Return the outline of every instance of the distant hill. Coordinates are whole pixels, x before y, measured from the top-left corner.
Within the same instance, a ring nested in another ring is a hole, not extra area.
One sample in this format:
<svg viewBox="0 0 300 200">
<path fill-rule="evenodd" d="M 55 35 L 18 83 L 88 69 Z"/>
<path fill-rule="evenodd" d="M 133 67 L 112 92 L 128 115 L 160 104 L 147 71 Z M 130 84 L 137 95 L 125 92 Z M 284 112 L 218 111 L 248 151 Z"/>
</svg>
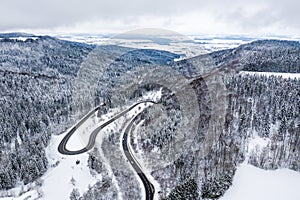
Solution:
<svg viewBox="0 0 300 200">
<path fill-rule="evenodd" d="M 24 33 L 16 32 L 14 33 L 0 33 L 0 38 L 7 38 L 22 37 L 38 37 L 33 34 Z"/>
<path fill-rule="evenodd" d="M 300 73 L 300 43 L 295 41 L 266 40 L 260 40 L 248 44 L 242 45 L 234 49 L 225 50 L 211 53 L 210 55 L 215 62 L 217 66 L 225 66 L 236 67 L 241 70 L 249 71 L 266 72 L 272 72 L 295 73 Z"/>
<path fill-rule="evenodd" d="M 236 48 L 217 51 L 210 53 L 179 61 L 174 64 L 174 68 L 180 71 L 187 76 L 191 77 L 208 73 L 213 69 L 218 68 L 222 71 L 234 70 L 235 71 L 245 70 L 245 71 L 268 72 L 295 73 L 300 73 L 300 43 L 295 41 L 266 40 L 260 40 L 245 44 Z"/>
</svg>

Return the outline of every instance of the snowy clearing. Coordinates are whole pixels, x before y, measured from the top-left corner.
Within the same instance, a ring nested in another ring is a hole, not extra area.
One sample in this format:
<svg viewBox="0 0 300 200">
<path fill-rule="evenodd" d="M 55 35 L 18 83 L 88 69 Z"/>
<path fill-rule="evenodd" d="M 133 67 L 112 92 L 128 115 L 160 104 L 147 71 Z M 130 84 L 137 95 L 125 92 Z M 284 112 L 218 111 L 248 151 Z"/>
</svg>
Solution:
<svg viewBox="0 0 300 200">
<path fill-rule="evenodd" d="M 300 200 L 300 173 L 298 172 L 287 169 L 280 169 L 272 171 L 269 171 L 261 169 L 245 163 L 242 163 L 238 168 L 234 177 L 233 181 L 233 185 L 225 192 L 224 196 L 219 199 L 222 200 L 281 200 L 285 199 L 292 200 Z"/>
<path fill-rule="evenodd" d="M 73 188 L 77 188 L 81 194 L 88 190 L 89 185 L 91 186 L 96 183 L 97 180 L 101 179 L 101 177 L 93 177 L 90 172 L 87 162 L 88 158 L 88 154 L 82 154 L 74 156 L 65 156 L 58 153 L 57 148 L 58 145 L 64 135 L 64 134 L 57 136 L 52 136 L 50 144 L 47 150 L 48 161 L 53 165 L 55 162 L 59 161 L 59 164 L 55 168 L 50 168 L 46 174 L 41 178 L 45 181 L 42 187 L 43 193 L 43 199 L 47 200 L 51 200 L 55 199 L 60 200 L 69 199 L 69 196 L 73 189 Z M 77 165 L 76 161 L 80 161 Z M 76 140 L 79 142 L 81 140 Z"/>
</svg>

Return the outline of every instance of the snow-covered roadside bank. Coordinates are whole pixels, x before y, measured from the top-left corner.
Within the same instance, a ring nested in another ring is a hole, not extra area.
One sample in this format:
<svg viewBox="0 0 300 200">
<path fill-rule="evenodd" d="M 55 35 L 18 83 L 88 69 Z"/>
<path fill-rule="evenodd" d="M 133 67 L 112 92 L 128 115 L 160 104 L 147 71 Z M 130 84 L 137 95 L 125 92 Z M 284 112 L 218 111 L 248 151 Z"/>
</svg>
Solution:
<svg viewBox="0 0 300 200">
<path fill-rule="evenodd" d="M 34 190 L 32 190 L 27 192 L 26 192 L 20 196 L 18 197 L 6 197 L 0 198 L 0 200 L 26 200 L 24 199 L 29 200 L 35 200 L 40 199 L 39 196 L 38 192 Z"/>
</svg>

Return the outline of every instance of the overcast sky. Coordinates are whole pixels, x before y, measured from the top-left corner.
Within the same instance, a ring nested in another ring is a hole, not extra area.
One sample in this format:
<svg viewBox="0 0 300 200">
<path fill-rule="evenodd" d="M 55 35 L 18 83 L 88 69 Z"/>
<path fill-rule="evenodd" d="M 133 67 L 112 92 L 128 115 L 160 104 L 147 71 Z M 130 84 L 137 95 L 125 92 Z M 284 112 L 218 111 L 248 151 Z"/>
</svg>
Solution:
<svg viewBox="0 0 300 200">
<path fill-rule="evenodd" d="M 37 33 L 118 33 L 139 28 L 161 28 L 168 29 L 185 34 L 239 34 L 262 35 L 293 35 L 300 36 L 300 0 L 249 0 L 245 1 L 239 0 L 187 0 L 183 1 L 169 0 L 153 0 L 149 1 L 137 0 L 46 0 L 1 0 L 0 11 L 0 32 L 21 31 Z"/>
</svg>

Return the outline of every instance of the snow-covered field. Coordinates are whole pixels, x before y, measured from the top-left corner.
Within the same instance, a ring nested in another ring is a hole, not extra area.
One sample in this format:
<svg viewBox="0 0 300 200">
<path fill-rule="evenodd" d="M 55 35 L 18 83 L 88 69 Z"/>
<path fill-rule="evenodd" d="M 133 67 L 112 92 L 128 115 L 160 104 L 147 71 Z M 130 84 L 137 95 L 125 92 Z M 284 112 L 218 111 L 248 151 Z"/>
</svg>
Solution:
<svg viewBox="0 0 300 200">
<path fill-rule="evenodd" d="M 215 37 L 207 38 L 206 37 L 202 38 L 197 37 L 193 40 L 199 45 L 203 46 L 206 51 L 211 52 L 226 49 L 238 47 L 238 46 L 249 42 L 253 40 L 242 38 L 238 39 L 222 38 L 213 38 Z"/>
<path fill-rule="evenodd" d="M 55 164 L 56 162 L 60 162 L 56 167 L 50 168 L 46 174 L 42 178 L 44 181 L 42 188 L 43 194 L 43 199 L 47 200 L 60 199 L 69 199 L 70 194 L 74 188 L 77 188 L 81 194 L 88 190 L 89 185 L 91 186 L 96 183 L 97 180 L 101 180 L 101 176 L 95 176 L 91 175 L 87 162 L 88 158 L 88 154 L 82 154 L 74 156 L 67 156 L 59 154 L 57 150 L 57 147 L 65 134 L 61 135 L 52 137 L 49 147 L 47 150 L 47 154 L 50 164 Z M 77 141 L 79 147 L 82 146 L 79 138 Z M 78 165 L 75 161 L 79 161 Z"/>
<path fill-rule="evenodd" d="M 267 171 L 253 166 L 245 163 L 242 163 L 238 168 L 235 175 L 233 180 L 233 184 L 220 200 L 286 200 L 300 200 L 300 173 L 298 172 L 287 169 L 280 169 L 272 171 Z"/>
<path fill-rule="evenodd" d="M 171 40 L 168 44 L 159 43 L 150 39 L 127 39 L 114 37 L 110 37 L 99 35 L 82 35 L 56 35 L 59 39 L 90 44 L 103 45 L 117 45 L 126 47 L 148 49 L 153 49 L 169 51 L 183 56 L 180 59 L 193 57 L 202 54 L 224 49 L 233 48 L 251 41 L 249 38 L 231 39 L 233 38 L 216 38 L 209 36 L 183 36 L 180 38 L 171 38 Z M 170 39 L 170 38 L 158 38 L 163 39 Z"/>
</svg>

